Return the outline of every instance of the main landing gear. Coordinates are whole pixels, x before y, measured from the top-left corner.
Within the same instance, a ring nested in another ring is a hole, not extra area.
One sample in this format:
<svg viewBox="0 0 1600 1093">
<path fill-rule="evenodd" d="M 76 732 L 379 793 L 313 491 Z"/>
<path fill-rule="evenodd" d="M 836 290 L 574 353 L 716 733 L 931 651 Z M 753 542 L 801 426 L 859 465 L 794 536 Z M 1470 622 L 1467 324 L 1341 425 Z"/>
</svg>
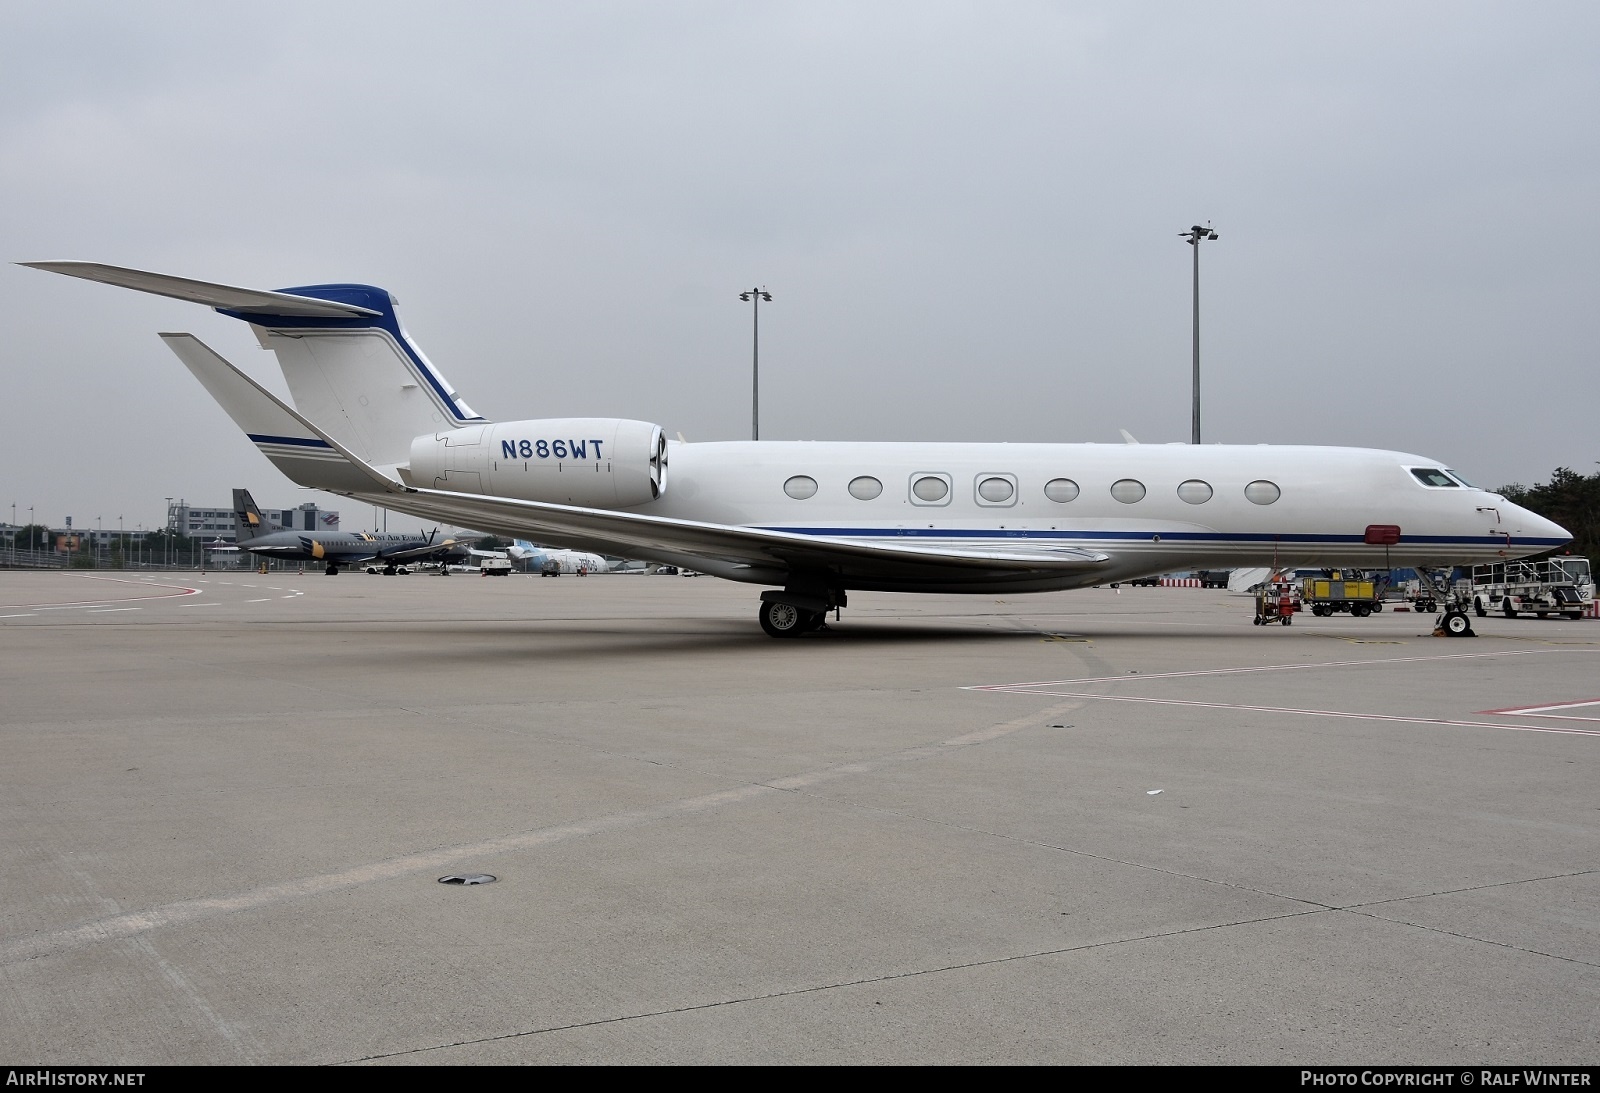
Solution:
<svg viewBox="0 0 1600 1093">
<path fill-rule="evenodd" d="M 338 566 L 335 564 L 329 563 L 325 570 L 325 575 L 338 575 L 339 571 Z"/>
<path fill-rule="evenodd" d="M 762 593 L 758 619 L 763 630 L 770 636 L 778 638 L 796 637 L 811 631 L 825 629 L 828 610 L 836 610 L 846 605 L 846 593 L 842 590 L 828 590 L 818 595 L 788 590 L 769 590 Z"/>
</svg>

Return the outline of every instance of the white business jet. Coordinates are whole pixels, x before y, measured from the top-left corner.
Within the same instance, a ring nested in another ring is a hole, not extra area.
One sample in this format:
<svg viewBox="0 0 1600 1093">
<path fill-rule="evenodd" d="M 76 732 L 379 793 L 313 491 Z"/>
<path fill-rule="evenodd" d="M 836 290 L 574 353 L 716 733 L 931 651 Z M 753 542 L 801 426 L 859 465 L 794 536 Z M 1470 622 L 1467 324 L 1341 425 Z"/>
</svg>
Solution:
<svg viewBox="0 0 1600 1093">
<path fill-rule="evenodd" d="M 36 268 L 203 304 L 249 323 L 263 347 L 275 351 L 295 406 L 290 407 L 188 333 L 160 335 L 273 464 L 297 483 L 421 517 L 620 556 L 649 559 L 769 588 L 761 593 L 760 624 L 773 637 L 813 631 L 856 590 L 990 594 L 1073 589 L 1175 570 L 1243 566 L 1439 566 L 1533 555 L 1571 540 L 1562 527 L 1471 484 L 1440 460 L 1398 452 L 1338 447 L 1015 443 L 672 442 L 651 422 L 606 418 L 533 419 L 491 423 L 471 410 L 407 336 L 386 290 L 352 283 L 254 291 L 94 263 L 41 261 Z M 1466 614 L 1447 611 L 1447 632 L 1471 632 Z"/>
</svg>

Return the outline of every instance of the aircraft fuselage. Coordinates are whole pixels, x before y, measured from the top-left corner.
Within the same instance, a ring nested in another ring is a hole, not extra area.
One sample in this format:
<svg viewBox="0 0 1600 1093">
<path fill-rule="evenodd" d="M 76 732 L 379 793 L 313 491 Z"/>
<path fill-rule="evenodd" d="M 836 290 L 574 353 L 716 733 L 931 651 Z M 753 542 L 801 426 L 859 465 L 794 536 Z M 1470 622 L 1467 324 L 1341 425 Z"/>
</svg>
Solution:
<svg viewBox="0 0 1600 1093">
<path fill-rule="evenodd" d="M 1276 445 L 855 443 L 851 442 L 722 442 L 670 445 L 671 475 L 663 498 L 627 511 L 800 533 L 955 549 L 1060 546 L 1105 551 L 1112 559 L 1092 573 L 997 577 L 993 582 L 962 580 L 947 591 L 1078 587 L 1185 568 L 1290 565 L 1408 566 L 1457 564 L 1529 554 L 1568 542 L 1564 529 L 1498 496 L 1441 473 L 1447 465 L 1422 456 L 1385 450 Z M 686 555 L 681 562 L 732 579 L 766 583 L 770 574 Z M 484 492 L 516 497 L 515 467 L 492 468 Z M 1366 542 L 1369 526 L 1399 526 L 1400 541 L 1387 547 Z M 906 582 L 851 583 L 854 587 L 934 589 L 913 577 Z"/>
</svg>

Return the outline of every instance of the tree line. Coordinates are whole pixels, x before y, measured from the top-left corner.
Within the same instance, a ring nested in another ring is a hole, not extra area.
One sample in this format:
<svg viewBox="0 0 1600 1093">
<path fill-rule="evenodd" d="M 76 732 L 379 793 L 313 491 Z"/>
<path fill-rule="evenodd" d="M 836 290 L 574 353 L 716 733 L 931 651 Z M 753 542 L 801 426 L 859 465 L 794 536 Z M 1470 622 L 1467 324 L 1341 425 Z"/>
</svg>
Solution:
<svg viewBox="0 0 1600 1093">
<path fill-rule="evenodd" d="M 1593 560 L 1600 556 L 1600 471 L 1586 476 L 1565 467 L 1559 467 L 1553 473 L 1549 482 L 1532 486 L 1513 484 L 1500 487 L 1497 491 L 1509 500 L 1562 525 L 1574 538 L 1571 544 L 1557 552 L 1585 556 Z"/>
</svg>

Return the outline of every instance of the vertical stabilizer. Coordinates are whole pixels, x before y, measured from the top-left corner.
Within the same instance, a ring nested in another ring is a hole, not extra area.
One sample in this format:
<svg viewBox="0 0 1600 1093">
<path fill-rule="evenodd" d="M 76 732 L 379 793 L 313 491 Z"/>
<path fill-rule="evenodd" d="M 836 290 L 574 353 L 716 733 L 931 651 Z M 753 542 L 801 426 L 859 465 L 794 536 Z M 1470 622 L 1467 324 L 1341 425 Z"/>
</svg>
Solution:
<svg viewBox="0 0 1600 1093">
<path fill-rule="evenodd" d="M 237 544 L 242 545 L 249 541 L 282 529 L 267 519 L 260 511 L 248 490 L 235 487 L 233 491 L 234 524 Z"/>
<path fill-rule="evenodd" d="M 404 464 L 415 436 L 484 422 L 448 384 L 401 327 L 391 298 L 386 291 L 368 285 L 315 285 L 281 291 L 296 298 L 322 299 L 359 306 L 374 315 L 334 319 L 218 309 L 251 323 L 262 346 L 275 352 L 297 411 L 372 465 Z"/>
<path fill-rule="evenodd" d="M 299 416 L 367 464 L 391 466 L 406 463 L 413 438 L 485 422 L 456 393 L 411 340 L 399 322 L 392 296 L 381 288 L 359 284 L 328 284 L 272 291 L 238 287 L 100 263 L 76 261 L 22 262 L 33 268 L 206 305 L 252 325 L 262 346 L 275 351 Z M 209 350 L 169 341 L 207 386 L 214 380 L 244 400 L 247 417 L 275 419 L 282 417 L 204 362 Z"/>
</svg>

